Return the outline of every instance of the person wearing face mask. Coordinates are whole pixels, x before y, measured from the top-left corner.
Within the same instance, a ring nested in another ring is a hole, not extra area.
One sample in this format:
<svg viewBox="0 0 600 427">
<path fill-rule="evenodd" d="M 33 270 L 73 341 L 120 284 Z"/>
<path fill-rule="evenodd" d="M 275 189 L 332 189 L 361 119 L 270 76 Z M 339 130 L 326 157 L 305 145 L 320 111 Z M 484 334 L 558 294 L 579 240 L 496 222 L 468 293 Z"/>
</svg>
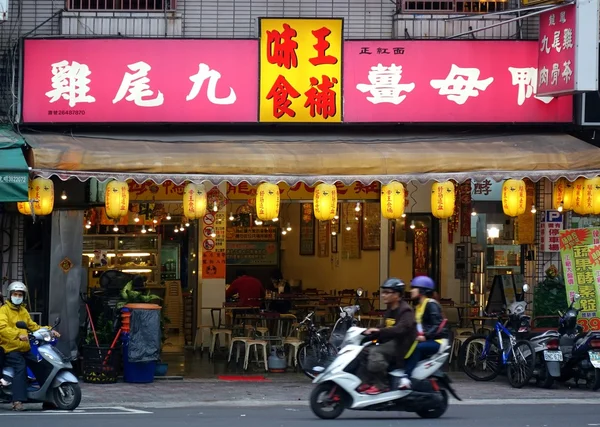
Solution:
<svg viewBox="0 0 600 427">
<path fill-rule="evenodd" d="M 433 297 L 435 290 L 435 283 L 430 277 L 424 276 L 416 276 L 411 282 L 411 298 L 416 305 L 415 310 L 415 316 L 417 324 L 417 340 L 405 365 L 405 373 L 409 378 L 419 361 L 438 352 L 443 339 L 449 336 L 441 306 Z M 410 388 L 411 384 L 407 382 L 402 385 L 401 388 Z"/>
<path fill-rule="evenodd" d="M 0 344 L 5 354 L 5 364 L 15 369 L 12 386 L 13 410 L 18 411 L 23 411 L 23 402 L 27 400 L 27 361 L 36 363 L 36 358 L 30 353 L 31 349 L 27 332 L 16 327 L 17 322 L 21 321 L 25 322 L 29 331 L 34 332 L 42 327 L 32 320 L 24 304 L 27 288 L 22 282 L 12 282 L 8 287 L 8 297 L 5 303 L 0 309 Z M 8 382 L 3 377 L 0 381 L 3 387 L 9 386 Z M 51 333 L 56 337 L 60 336 L 55 330 Z"/>
</svg>

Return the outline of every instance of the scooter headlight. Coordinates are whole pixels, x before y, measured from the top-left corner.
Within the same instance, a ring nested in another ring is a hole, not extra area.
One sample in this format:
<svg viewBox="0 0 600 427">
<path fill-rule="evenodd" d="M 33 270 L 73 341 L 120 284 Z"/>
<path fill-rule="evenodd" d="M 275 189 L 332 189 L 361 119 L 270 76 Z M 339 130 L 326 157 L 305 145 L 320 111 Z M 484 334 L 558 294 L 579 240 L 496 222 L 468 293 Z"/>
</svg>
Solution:
<svg viewBox="0 0 600 427">
<path fill-rule="evenodd" d="M 52 337 L 50 333 L 46 330 L 40 330 L 38 333 L 41 339 L 46 342 L 50 342 L 52 339 Z"/>
</svg>

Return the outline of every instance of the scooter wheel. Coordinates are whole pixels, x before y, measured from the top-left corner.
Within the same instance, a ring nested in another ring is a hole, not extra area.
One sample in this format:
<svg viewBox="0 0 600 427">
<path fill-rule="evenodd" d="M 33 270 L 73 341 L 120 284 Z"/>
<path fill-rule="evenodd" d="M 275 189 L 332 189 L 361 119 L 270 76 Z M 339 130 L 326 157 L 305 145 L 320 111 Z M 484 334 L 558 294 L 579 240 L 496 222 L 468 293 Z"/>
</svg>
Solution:
<svg viewBox="0 0 600 427">
<path fill-rule="evenodd" d="M 345 408 L 344 391 L 334 383 L 329 382 L 327 383 L 319 384 L 312 392 L 310 398 L 310 405 L 311 409 L 316 416 L 322 419 L 334 419 L 340 416 L 343 412 Z"/>
<path fill-rule="evenodd" d="M 68 411 L 72 411 L 76 409 L 79 405 L 81 401 L 82 395 L 79 383 L 64 383 L 59 386 L 53 390 L 53 394 L 54 402 L 59 410 Z"/>
<path fill-rule="evenodd" d="M 437 408 L 428 410 L 419 411 L 415 412 L 422 418 L 429 419 L 433 419 L 441 417 L 446 411 L 448 407 L 448 393 L 444 390 L 439 390 L 443 397 L 443 400 Z"/>
</svg>

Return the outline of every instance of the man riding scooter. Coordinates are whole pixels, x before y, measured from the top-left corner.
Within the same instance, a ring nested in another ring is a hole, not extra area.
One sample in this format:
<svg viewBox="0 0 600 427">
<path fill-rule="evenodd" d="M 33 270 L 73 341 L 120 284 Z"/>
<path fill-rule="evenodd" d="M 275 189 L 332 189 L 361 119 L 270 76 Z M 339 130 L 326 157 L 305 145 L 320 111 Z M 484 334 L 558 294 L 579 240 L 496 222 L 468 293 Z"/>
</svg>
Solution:
<svg viewBox="0 0 600 427">
<path fill-rule="evenodd" d="M 430 277 L 424 276 L 416 276 L 411 282 L 411 299 L 416 303 L 415 314 L 418 334 L 417 341 L 413 346 L 412 352 L 406 362 L 405 367 L 405 374 L 410 378 L 412 373 L 419 361 L 438 352 L 442 343 L 444 338 L 448 338 L 448 331 L 446 327 L 446 322 L 443 317 L 441 307 L 437 301 L 432 298 L 435 288 L 435 283 Z M 410 388 L 411 384 L 409 381 L 400 386 L 401 389 Z"/>
<path fill-rule="evenodd" d="M 8 287 L 8 298 L 5 305 L 0 308 L 0 344 L 5 353 L 5 364 L 14 369 L 14 376 L 12 384 L 13 410 L 18 411 L 24 411 L 23 402 L 27 400 L 27 361 L 38 362 L 30 352 L 31 347 L 27 333 L 16 327 L 17 321 L 25 322 L 29 331 L 34 332 L 42 327 L 33 321 L 24 305 L 24 300 L 27 293 L 27 287 L 21 282 L 13 282 Z M 8 382 L 2 377 L 2 386 L 9 386 Z M 55 331 L 50 332 L 56 337 L 61 336 Z"/>
<path fill-rule="evenodd" d="M 378 346 L 368 346 L 365 352 L 366 363 L 361 364 L 357 375 L 364 383 L 359 387 L 358 392 L 374 395 L 388 391 L 387 380 L 387 373 L 389 365 L 394 362 L 397 368 L 403 368 L 405 356 L 416 339 L 416 325 L 413 309 L 402 298 L 406 287 L 402 280 L 395 278 L 389 278 L 381 285 L 381 293 L 384 303 L 388 306 L 384 316 L 382 327 L 369 329 L 364 333 L 378 340 Z M 400 384 L 406 386 L 406 382 L 410 385 L 408 378 L 402 378 Z"/>
</svg>

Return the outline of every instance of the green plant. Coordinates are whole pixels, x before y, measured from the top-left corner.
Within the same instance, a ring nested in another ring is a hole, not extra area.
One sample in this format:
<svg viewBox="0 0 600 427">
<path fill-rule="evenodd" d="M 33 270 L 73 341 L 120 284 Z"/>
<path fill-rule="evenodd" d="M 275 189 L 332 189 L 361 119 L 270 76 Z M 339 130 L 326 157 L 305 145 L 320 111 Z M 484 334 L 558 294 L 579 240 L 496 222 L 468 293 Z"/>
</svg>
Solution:
<svg viewBox="0 0 600 427">
<path fill-rule="evenodd" d="M 150 290 L 145 294 L 139 291 L 135 291 L 133 288 L 133 282 L 129 281 L 123 288 L 120 294 L 122 300 L 117 303 L 116 307 L 118 310 L 122 309 L 125 305 L 135 303 L 151 303 L 154 301 L 159 301 L 163 299 L 158 296 L 150 293 Z"/>
<path fill-rule="evenodd" d="M 103 312 L 98 317 L 95 326 L 96 336 L 98 340 L 98 346 L 110 346 L 114 338 L 115 333 L 114 328 L 113 322 L 109 319 L 107 319 Z M 89 328 L 85 341 L 85 345 L 96 345 L 96 340 L 95 340 L 93 332 L 91 328 Z"/>
<path fill-rule="evenodd" d="M 534 293 L 533 317 L 544 316 L 558 316 L 557 312 L 566 310 L 568 306 L 566 291 L 563 279 L 558 273 L 558 269 L 555 265 L 551 265 L 545 272 L 545 278 L 535 286 Z M 557 319 L 542 319 L 536 322 L 536 326 L 541 327 L 558 327 Z"/>
</svg>

